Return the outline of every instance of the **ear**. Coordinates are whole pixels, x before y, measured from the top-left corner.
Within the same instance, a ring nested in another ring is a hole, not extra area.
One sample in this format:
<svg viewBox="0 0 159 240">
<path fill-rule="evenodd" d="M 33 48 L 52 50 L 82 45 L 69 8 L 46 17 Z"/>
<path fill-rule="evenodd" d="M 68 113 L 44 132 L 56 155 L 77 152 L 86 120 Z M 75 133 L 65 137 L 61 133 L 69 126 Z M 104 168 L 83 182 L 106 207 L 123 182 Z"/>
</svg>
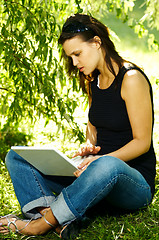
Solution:
<svg viewBox="0 0 159 240">
<path fill-rule="evenodd" d="M 101 42 L 102 44 L 101 40 L 99 36 L 94 36 L 94 42 L 97 48 L 99 49 L 101 46 Z"/>
</svg>

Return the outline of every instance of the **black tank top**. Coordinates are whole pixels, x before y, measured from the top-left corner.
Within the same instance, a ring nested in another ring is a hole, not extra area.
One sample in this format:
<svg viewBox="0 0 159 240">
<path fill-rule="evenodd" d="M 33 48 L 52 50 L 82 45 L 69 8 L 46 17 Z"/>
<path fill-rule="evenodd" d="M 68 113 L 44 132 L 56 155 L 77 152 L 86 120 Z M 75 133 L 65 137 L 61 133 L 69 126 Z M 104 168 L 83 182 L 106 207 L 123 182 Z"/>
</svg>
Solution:
<svg viewBox="0 0 159 240">
<path fill-rule="evenodd" d="M 98 80 L 96 79 L 91 83 L 92 101 L 91 106 L 89 112 L 89 119 L 92 124 L 96 127 L 97 131 L 97 144 L 95 145 L 101 146 L 101 151 L 97 154 L 101 155 L 109 153 L 114 151 L 122 147 L 133 139 L 132 131 L 127 111 L 125 102 L 121 96 L 121 87 L 124 75 L 128 71 L 132 69 L 136 69 L 142 73 L 145 77 L 149 84 L 152 103 L 153 107 L 153 101 L 152 90 L 151 85 L 147 77 L 141 69 L 129 64 L 121 68 L 115 79 L 111 85 L 106 89 L 100 89 L 98 86 Z M 154 193 L 155 187 L 156 163 L 156 158 L 153 146 L 153 142 L 151 140 L 151 145 L 149 151 L 142 155 L 138 157 L 127 162 L 126 163 L 130 166 L 138 170 L 144 177 L 150 186 L 151 188 L 152 196 Z M 154 110 L 152 111 L 153 122 L 154 124 Z"/>
</svg>

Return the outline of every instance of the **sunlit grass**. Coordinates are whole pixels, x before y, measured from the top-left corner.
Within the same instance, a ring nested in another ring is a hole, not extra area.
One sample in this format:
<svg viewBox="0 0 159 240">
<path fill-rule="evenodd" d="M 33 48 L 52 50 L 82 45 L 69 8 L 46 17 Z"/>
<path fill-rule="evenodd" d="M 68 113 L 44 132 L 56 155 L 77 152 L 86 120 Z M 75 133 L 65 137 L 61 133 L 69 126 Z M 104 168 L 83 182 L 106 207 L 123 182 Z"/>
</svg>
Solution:
<svg viewBox="0 0 159 240">
<path fill-rule="evenodd" d="M 152 204 L 145 210 L 130 214 L 118 216 L 112 216 L 105 214 L 98 216 L 92 220 L 88 228 L 81 231 L 81 232 L 77 238 L 79 240 L 115 240 L 119 239 L 132 240 L 158 240 L 159 238 L 158 225 L 159 227 L 159 173 L 156 179 L 156 193 L 153 200 Z M 1 204 L 0 215 L 8 214 L 12 212 L 20 214 L 20 210 L 19 205 L 15 197 L 13 188 L 9 176 L 2 163 L 1 168 L 0 187 L 0 194 Z M 52 231 L 47 234 L 43 236 L 31 237 L 25 237 L 21 235 L 18 235 L 11 233 L 7 236 L 0 235 L 0 239 L 14 239 L 12 240 L 21 239 L 43 239 L 45 240 L 50 239 L 57 240 L 59 239 Z"/>
<path fill-rule="evenodd" d="M 1 208 L 0 211 L 0 215 L 2 216 L 6 214 L 13 213 L 13 212 L 16 213 L 19 211 L 19 205 L 17 199 L 16 199 L 12 183 L 9 175 L 4 164 L 4 162 L 0 161 L 0 197 L 1 201 L 0 204 Z"/>
</svg>

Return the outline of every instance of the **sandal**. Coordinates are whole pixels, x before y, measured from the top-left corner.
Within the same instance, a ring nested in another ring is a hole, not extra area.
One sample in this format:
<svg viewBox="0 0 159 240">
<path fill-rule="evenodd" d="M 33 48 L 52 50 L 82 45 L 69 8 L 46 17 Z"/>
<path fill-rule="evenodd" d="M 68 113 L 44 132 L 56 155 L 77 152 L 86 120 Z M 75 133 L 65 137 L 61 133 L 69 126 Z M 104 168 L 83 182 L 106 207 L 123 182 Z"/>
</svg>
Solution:
<svg viewBox="0 0 159 240">
<path fill-rule="evenodd" d="M 0 219 L 5 219 L 9 222 L 8 223 L 6 227 L 8 228 L 9 232 L 12 232 L 12 229 L 10 227 L 11 224 L 13 224 L 15 228 L 15 233 L 18 233 L 23 234 L 19 231 L 21 231 L 27 227 L 32 220 L 32 218 L 29 220 L 25 220 L 21 219 L 15 215 L 11 214 L 10 214 L 0 217 Z M 17 228 L 16 223 L 17 220 L 20 220 L 26 222 L 26 224 L 23 228 L 19 229 Z M 11 218 L 15 218 L 15 220 L 11 221 L 10 220 Z M 3 226 L 2 224 L 1 226 Z"/>
<path fill-rule="evenodd" d="M 57 237 L 61 237 L 59 236 L 59 232 L 58 233 L 56 232 L 58 227 L 57 225 L 56 227 L 49 222 L 46 218 L 46 216 L 45 218 L 46 212 L 42 217 L 47 224 L 53 228 L 53 232 Z M 60 230 L 59 231 L 61 231 L 61 226 L 59 226 Z"/>
</svg>

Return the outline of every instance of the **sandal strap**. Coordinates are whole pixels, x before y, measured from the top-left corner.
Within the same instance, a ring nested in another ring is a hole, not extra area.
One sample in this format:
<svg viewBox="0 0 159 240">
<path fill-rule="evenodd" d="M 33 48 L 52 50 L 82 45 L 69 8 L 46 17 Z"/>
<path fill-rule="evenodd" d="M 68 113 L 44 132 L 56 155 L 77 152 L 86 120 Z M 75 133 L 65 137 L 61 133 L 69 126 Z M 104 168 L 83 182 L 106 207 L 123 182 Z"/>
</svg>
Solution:
<svg viewBox="0 0 159 240">
<path fill-rule="evenodd" d="M 7 216 L 6 218 L 8 222 L 8 223 L 7 227 L 9 228 L 9 232 L 10 230 L 11 232 L 10 225 L 13 224 L 15 228 L 15 232 L 18 232 L 18 229 L 15 222 L 16 222 L 17 219 L 18 221 L 17 217 L 14 221 L 10 221 L 10 220 Z"/>
<path fill-rule="evenodd" d="M 46 223 L 50 226 L 54 228 L 54 224 L 53 226 L 45 217 L 45 213 L 43 216 L 43 217 Z"/>
<path fill-rule="evenodd" d="M 32 220 L 34 218 L 32 218 L 29 220 L 24 220 L 19 218 L 15 215 L 10 214 L 5 216 L 2 218 L 6 218 L 8 222 L 7 226 L 10 232 L 11 230 L 10 225 L 13 224 L 15 228 L 15 232 L 17 233 L 21 233 L 19 232 L 21 231 L 27 227 Z M 25 226 L 23 228 L 19 229 L 17 227 L 16 222 L 17 220 L 21 220 L 22 221 L 27 222 Z M 10 220 L 11 218 L 15 218 L 15 220 L 11 221 Z"/>
<path fill-rule="evenodd" d="M 25 220 L 21 219 L 23 221 L 27 222 L 25 226 L 22 228 L 18 230 L 16 227 L 16 232 L 19 233 L 21 232 L 19 231 L 21 231 L 27 227 L 33 219 L 33 217 L 29 220 Z M 20 219 L 18 219 L 14 220 L 16 221 Z"/>
</svg>

